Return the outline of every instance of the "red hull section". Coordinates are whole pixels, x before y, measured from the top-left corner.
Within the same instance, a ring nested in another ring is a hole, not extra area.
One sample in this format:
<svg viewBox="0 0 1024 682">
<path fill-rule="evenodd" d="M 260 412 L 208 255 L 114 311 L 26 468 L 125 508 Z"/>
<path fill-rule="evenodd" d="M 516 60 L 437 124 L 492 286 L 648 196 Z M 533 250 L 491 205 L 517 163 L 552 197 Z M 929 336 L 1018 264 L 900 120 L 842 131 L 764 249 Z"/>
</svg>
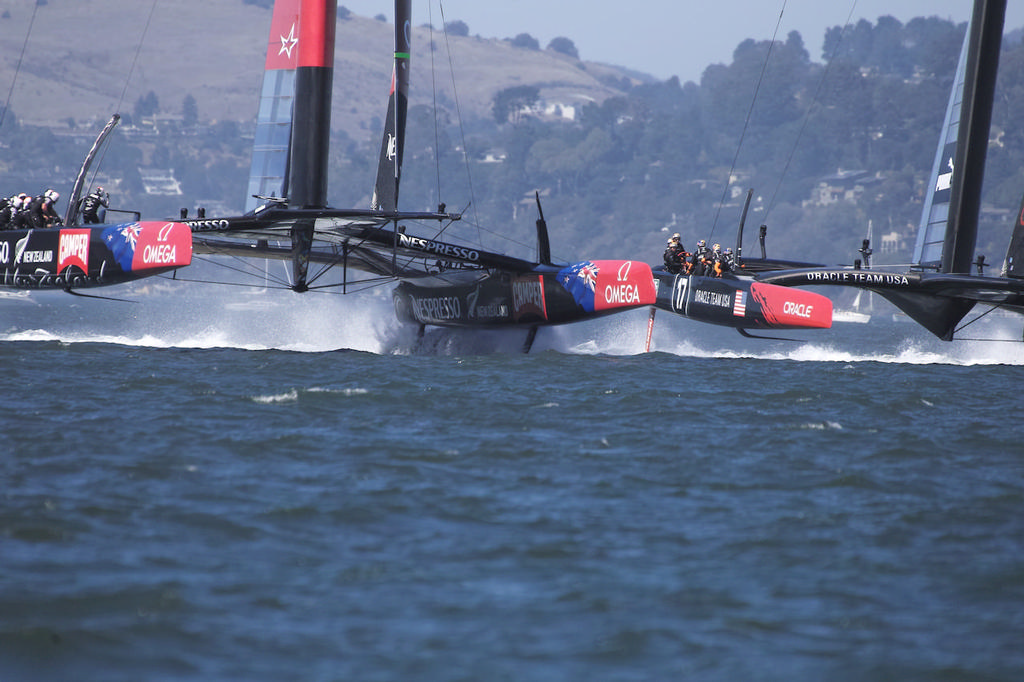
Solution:
<svg viewBox="0 0 1024 682">
<path fill-rule="evenodd" d="M 832 324 L 832 315 L 833 309 L 831 300 L 825 296 L 808 291 L 755 282 L 750 287 L 751 296 L 760 304 L 762 312 L 770 327 L 777 328 L 830 328 Z"/>
</svg>

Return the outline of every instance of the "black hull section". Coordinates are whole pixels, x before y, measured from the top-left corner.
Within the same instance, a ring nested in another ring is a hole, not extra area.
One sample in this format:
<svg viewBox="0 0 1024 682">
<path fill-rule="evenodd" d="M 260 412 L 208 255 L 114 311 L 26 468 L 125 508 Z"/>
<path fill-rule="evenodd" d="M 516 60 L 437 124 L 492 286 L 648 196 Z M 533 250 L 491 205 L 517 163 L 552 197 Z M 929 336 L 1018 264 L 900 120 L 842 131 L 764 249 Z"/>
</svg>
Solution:
<svg viewBox="0 0 1024 682">
<path fill-rule="evenodd" d="M 540 266 L 531 272 L 518 273 L 501 270 L 491 272 L 479 271 L 454 272 L 420 280 L 415 283 L 403 280 L 393 292 L 396 316 L 404 322 L 453 327 L 498 328 L 533 327 L 564 324 L 655 304 L 655 288 L 649 265 L 632 261 L 584 261 L 560 268 Z"/>
<path fill-rule="evenodd" d="M 115 285 L 170 271 L 191 264 L 191 234 L 188 227 L 180 223 L 144 222 L 96 227 L 81 227 L 0 231 L 0 286 L 17 289 L 75 289 Z"/>
<path fill-rule="evenodd" d="M 831 327 L 832 305 L 828 298 L 810 292 L 763 284 L 747 278 L 727 277 L 719 278 L 670 274 L 660 269 L 654 271 L 657 287 L 656 307 L 700 322 L 742 329 L 798 329 Z"/>
<path fill-rule="evenodd" d="M 506 273 L 497 273 L 472 284 L 439 286 L 420 286 L 405 282 L 400 283 L 393 292 L 396 315 L 402 322 L 451 327 L 498 328 L 523 328 L 564 324 L 598 316 L 602 313 L 587 312 L 557 281 L 555 274 L 537 275 L 521 277 Z M 622 309 L 609 309 L 606 313 L 616 312 Z"/>
<path fill-rule="evenodd" d="M 893 273 L 863 270 L 801 270 L 762 275 L 757 279 L 783 286 L 815 286 L 819 285 L 842 286 L 864 289 L 877 293 L 891 302 L 910 317 L 941 339 L 951 341 L 957 325 L 971 310 L 975 304 L 980 303 L 1017 310 L 1024 306 L 1024 280 L 941 273 Z"/>
</svg>

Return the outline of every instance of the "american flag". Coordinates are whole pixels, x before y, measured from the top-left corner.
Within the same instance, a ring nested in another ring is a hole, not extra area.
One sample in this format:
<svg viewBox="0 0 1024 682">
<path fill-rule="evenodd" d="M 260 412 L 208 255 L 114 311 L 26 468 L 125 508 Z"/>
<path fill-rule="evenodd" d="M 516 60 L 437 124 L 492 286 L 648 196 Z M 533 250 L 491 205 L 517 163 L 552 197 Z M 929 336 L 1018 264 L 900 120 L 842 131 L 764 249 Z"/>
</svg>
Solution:
<svg viewBox="0 0 1024 682">
<path fill-rule="evenodd" d="M 737 291 L 734 301 L 733 310 L 734 316 L 744 317 L 746 308 L 744 300 L 745 291 Z"/>
</svg>

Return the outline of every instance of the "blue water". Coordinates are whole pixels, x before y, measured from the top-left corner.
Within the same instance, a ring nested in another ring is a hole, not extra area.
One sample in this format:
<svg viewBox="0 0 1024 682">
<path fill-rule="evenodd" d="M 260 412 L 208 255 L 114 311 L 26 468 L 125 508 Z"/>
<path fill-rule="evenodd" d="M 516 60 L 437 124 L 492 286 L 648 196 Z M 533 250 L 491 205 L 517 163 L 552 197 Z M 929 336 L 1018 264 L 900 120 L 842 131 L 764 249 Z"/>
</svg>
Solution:
<svg viewBox="0 0 1024 682">
<path fill-rule="evenodd" d="M 1017 414 L 1024 361 L 1019 342 L 934 342 L 910 323 L 837 326 L 803 344 L 746 340 L 733 333 L 658 316 L 652 353 L 642 354 L 646 312 L 541 332 L 535 354 L 516 354 L 523 336 L 432 333 L 418 350 L 389 319 L 384 299 L 365 304 L 217 303 L 107 304 L 43 299 L 0 301 L 0 483 L 0 680 L 1019 680 L 1024 666 L 1024 433 Z M 1001 336 L 1020 338 L 1016 321 Z"/>
</svg>

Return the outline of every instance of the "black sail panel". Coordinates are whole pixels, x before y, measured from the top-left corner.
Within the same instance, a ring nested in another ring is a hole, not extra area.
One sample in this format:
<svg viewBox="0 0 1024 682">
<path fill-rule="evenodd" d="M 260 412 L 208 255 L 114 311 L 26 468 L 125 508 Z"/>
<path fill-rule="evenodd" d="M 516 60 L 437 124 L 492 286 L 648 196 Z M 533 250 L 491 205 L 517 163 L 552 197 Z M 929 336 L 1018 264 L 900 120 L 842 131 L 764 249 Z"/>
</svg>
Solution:
<svg viewBox="0 0 1024 682">
<path fill-rule="evenodd" d="M 1005 16 L 1006 0 L 986 0 L 976 3 L 969 28 L 969 47 L 967 55 L 965 81 L 956 154 L 953 169 L 949 214 L 940 270 L 945 273 L 958 273 L 969 274 L 974 258 L 983 179 L 1000 47 Z"/>
<path fill-rule="evenodd" d="M 399 188 L 404 147 L 410 77 L 411 23 L 411 0 L 395 0 L 395 43 L 394 64 L 388 108 L 378 164 L 378 172 L 371 205 L 373 209 L 385 211 L 397 211 Z"/>
<path fill-rule="evenodd" d="M 1005 277 L 1024 278 L 1024 198 L 1022 201 L 1008 248 L 1005 265 Z"/>
</svg>

